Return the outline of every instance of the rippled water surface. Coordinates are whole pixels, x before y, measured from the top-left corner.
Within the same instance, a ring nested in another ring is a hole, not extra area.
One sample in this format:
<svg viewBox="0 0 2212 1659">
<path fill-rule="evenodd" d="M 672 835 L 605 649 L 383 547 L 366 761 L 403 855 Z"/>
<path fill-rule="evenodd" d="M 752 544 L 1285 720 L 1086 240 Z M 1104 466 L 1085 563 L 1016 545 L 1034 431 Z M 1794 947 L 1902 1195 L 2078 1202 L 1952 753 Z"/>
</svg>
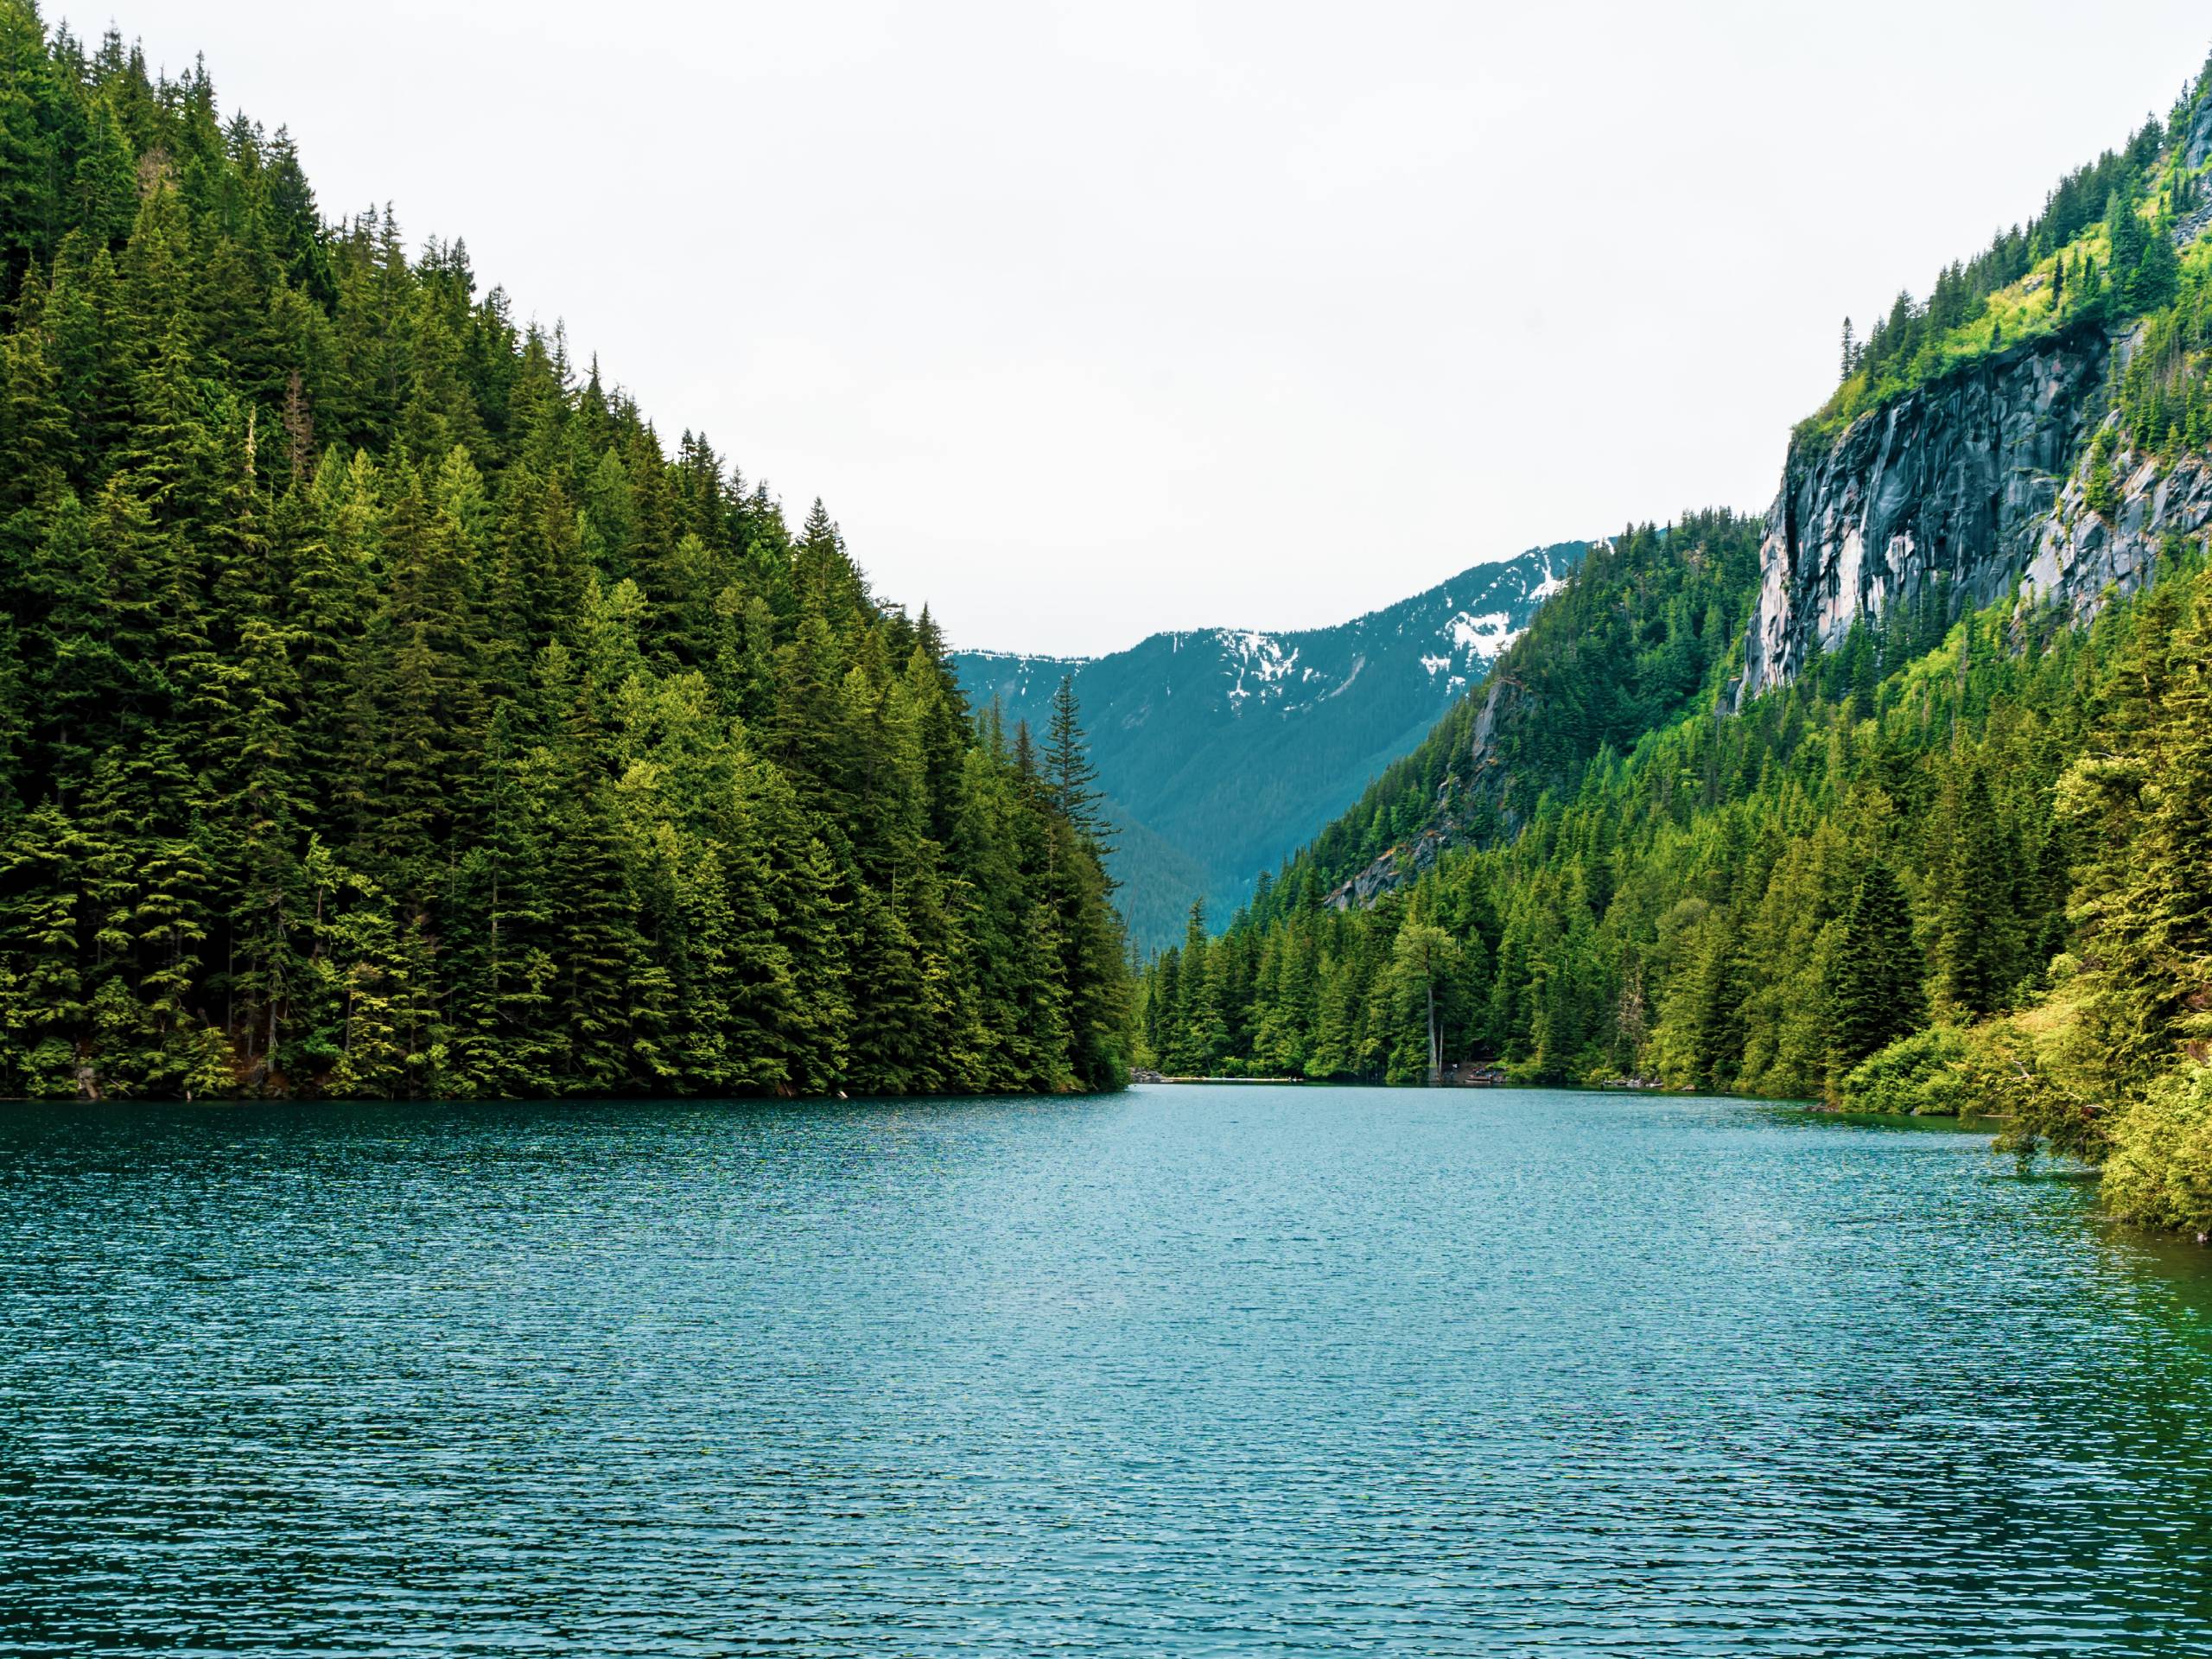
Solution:
<svg viewBox="0 0 2212 1659">
<path fill-rule="evenodd" d="M 2151 1247 L 2101 1228 L 2078 1180 L 2021 1180 L 1975 1136 L 1822 1122 L 1733 1103 L 1554 1094 L 1146 1088 L 1101 1103 L 814 1106 L 0 1109 L 0 1650 L 880 1654 L 2202 1653 L 2212 1651 L 2212 1288 L 2201 1251 Z"/>
</svg>

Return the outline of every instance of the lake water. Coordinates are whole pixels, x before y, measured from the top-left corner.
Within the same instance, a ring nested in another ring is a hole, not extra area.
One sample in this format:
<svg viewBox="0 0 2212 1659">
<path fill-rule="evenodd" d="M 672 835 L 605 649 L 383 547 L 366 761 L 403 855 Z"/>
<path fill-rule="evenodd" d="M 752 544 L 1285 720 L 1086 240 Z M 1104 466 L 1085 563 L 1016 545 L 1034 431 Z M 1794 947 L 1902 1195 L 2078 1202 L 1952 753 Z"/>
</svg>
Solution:
<svg viewBox="0 0 2212 1659">
<path fill-rule="evenodd" d="M 1739 1103 L 1555 1093 L 1157 1088 L 1076 1103 L 0 1109 L 0 1650 L 555 1654 L 2198 1654 L 2212 1643 L 2212 1254 L 2112 1234 L 2079 1179 L 2020 1179 L 1980 1136 L 1827 1122 Z"/>
</svg>

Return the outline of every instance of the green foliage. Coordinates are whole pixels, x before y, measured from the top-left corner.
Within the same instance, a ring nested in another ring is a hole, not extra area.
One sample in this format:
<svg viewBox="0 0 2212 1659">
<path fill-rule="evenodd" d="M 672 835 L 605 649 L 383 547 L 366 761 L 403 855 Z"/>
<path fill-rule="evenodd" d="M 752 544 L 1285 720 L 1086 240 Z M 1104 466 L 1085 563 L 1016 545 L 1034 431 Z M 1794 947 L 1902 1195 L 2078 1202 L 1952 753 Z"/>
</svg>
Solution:
<svg viewBox="0 0 2212 1659">
<path fill-rule="evenodd" d="M 1834 429 L 1968 361 L 2023 340 L 2074 327 L 2109 327 L 2158 313 L 2175 302 L 2182 286 L 2185 259 L 2176 245 L 2176 219 L 2201 204 L 2205 181 L 2183 167 L 2183 143 L 2212 87 L 2212 73 L 2196 82 L 2164 122 L 2154 116 L 2120 148 L 2069 174 L 2051 193 L 2040 216 L 1999 234 L 1981 254 L 1942 270 L 1924 302 L 1903 291 L 1860 344 L 1855 344 L 1847 320 L 1840 385 L 1808 425 L 1815 431 Z"/>
<path fill-rule="evenodd" d="M 1850 1072 L 1863 1061 L 1916 1028 L 1923 1013 L 1924 957 L 1914 937 L 1909 899 L 1887 865 L 1878 859 L 1866 867 L 1829 963 L 1826 990 L 1829 1017 L 1829 1060 L 1832 1074 Z M 1963 900 L 1955 907 L 1963 914 L 1972 914 L 1971 903 Z"/>
<path fill-rule="evenodd" d="M 2119 1077 L 2139 1088 L 2171 1064 L 2175 1041 L 2202 1046 L 2212 1039 L 2212 577 L 2201 574 L 2190 582 L 2161 584 L 2140 603 L 2141 621 L 2107 694 L 2103 741 L 2075 760 L 2060 780 L 2058 804 L 2085 852 L 2073 911 L 2082 934 L 2080 984 L 2086 1019 Z"/>
<path fill-rule="evenodd" d="M 1391 1044 L 1388 1075 L 1392 1081 L 1402 1080 L 1410 1073 L 1434 1082 L 1443 1067 L 1441 1014 L 1449 1013 L 1449 988 L 1464 972 L 1464 951 L 1450 933 L 1429 922 L 1408 920 L 1396 933 L 1387 979 L 1392 1001 L 1387 1014 L 1397 1040 Z M 1417 1052 L 1406 1053 L 1408 1035 L 1417 1038 Z M 1445 992 L 1446 1007 L 1440 1011 L 1439 989 Z"/>
<path fill-rule="evenodd" d="M 516 325 L 502 290 L 482 293 L 460 242 L 408 259 L 391 213 L 326 225 L 286 137 L 218 118 L 205 73 L 159 81 L 111 35 L 92 55 L 16 0 L 0 0 L 0 1093 L 46 1095 L 505 1095 L 1061 1090 L 1112 1087 L 1126 1074 L 1127 981 L 1073 700 L 1059 708 L 1041 772 L 1027 735 L 971 721 L 934 623 L 875 601 L 819 502 L 798 531 L 693 433 L 670 451 L 632 403 L 570 363 L 562 334 Z"/>
<path fill-rule="evenodd" d="M 2147 1225 L 2204 1233 L 2212 1229 L 2212 1068 L 2193 1060 L 2159 1077 L 2120 1119 L 2104 1173 L 2105 1192 L 2120 1212 Z"/>
<path fill-rule="evenodd" d="M 2092 447 L 2089 468 L 2084 482 L 2084 502 L 2092 512 L 2109 519 L 2118 512 L 2120 497 L 2113 465 L 2113 429 L 2107 428 L 2101 429 Z"/>
<path fill-rule="evenodd" d="M 1900 1039 L 1861 1062 L 1843 1078 L 1841 1103 L 1849 1109 L 1872 1113 L 1921 1116 L 1961 1116 L 1974 1112 L 1979 1103 L 1967 1084 L 1963 1069 L 1969 1055 L 1969 1039 L 1955 1027 L 1935 1026 Z"/>
</svg>

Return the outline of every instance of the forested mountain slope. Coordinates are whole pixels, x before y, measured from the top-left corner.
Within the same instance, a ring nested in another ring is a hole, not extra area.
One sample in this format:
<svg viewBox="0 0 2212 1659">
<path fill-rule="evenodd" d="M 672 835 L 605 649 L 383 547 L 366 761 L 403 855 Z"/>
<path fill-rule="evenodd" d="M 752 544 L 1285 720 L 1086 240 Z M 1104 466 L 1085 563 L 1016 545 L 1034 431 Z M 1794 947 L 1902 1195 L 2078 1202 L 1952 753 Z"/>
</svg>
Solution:
<svg viewBox="0 0 2212 1659">
<path fill-rule="evenodd" d="M 1117 1083 L 1127 1026 L 1122 940 L 1105 895 L 1078 755 L 973 725 L 933 624 L 874 598 L 820 505 L 797 531 L 693 433 L 669 448 L 639 409 L 478 283 L 460 242 L 407 256 L 392 216 L 325 222 L 286 135 L 220 115 L 205 73 L 156 80 L 113 34 L 91 51 L 17 0 L 0 3 L 0 1094 L 117 1096 L 273 1092 L 386 1095 L 1077 1089 Z"/>
<path fill-rule="evenodd" d="M 1140 1013 L 1146 1052 L 1170 1067 L 1419 1080 L 1438 1059 L 1492 1056 L 1518 1077 L 1564 1082 L 1641 1076 L 1678 1086 L 1833 1099 L 1881 1109 L 1999 1111 L 2023 1150 L 2048 1143 L 2099 1160 L 2118 1212 L 2160 1225 L 2212 1229 L 2212 587 L 2205 546 L 2212 518 L 2212 99 L 2202 77 L 2171 113 L 2062 182 L 2035 221 L 1942 273 L 1928 302 L 1902 298 L 1863 344 L 1847 334 L 1837 393 L 1793 438 L 1781 493 L 1762 527 L 1717 514 L 1628 537 L 1589 561 L 1497 669 L 1480 711 L 1461 711 L 1294 861 L 1219 940 L 1197 930 L 1147 978 Z"/>
<path fill-rule="evenodd" d="M 1230 629 L 1153 635 L 1129 650 L 1089 660 L 962 652 L 953 660 L 971 702 L 1040 727 L 1061 678 L 1071 676 L 1091 733 L 1093 757 L 1121 836 L 1110 861 L 1135 943 L 1145 951 L 1178 940 L 1194 899 L 1223 915 L 1249 898 L 1255 876 L 1281 862 L 1354 801 L 1379 772 L 1415 747 L 1440 715 L 1478 683 L 1584 556 L 1587 544 L 1571 541 L 1471 569 L 1423 593 L 1335 627 L 1285 632 Z"/>
</svg>

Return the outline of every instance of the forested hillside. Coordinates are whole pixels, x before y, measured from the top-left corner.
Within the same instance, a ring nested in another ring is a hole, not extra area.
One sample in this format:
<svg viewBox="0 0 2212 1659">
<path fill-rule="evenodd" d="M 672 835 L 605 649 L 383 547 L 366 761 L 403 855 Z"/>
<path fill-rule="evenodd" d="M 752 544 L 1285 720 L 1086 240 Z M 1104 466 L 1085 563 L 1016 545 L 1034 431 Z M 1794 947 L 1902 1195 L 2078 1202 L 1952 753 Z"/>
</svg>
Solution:
<svg viewBox="0 0 2212 1659">
<path fill-rule="evenodd" d="M 1559 1083 L 1643 1077 L 1677 1087 L 1826 1099 L 1873 1109 L 1999 1113 L 2024 1151 L 2045 1143 L 2100 1160 L 2119 1212 L 2162 1225 L 2212 1228 L 2212 580 L 2204 550 L 2212 524 L 2212 243 L 2204 239 L 2212 103 L 2202 79 L 2171 116 L 2060 187 L 2042 217 L 1939 283 L 1938 304 L 1902 303 L 1865 348 L 1847 346 L 1837 397 L 1796 435 L 1780 500 L 1764 527 L 1719 514 L 1628 536 L 1591 560 L 1471 701 L 1215 939 L 1198 926 L 1147 976 L 1141 1047 L 1166 1068 L 1419 1081 L 1438 1058 L 1494 1058 L 1517 1078 Z M 2042 374 L 2040 404 L 2012 404 L 2013 384 Z"/>
<path fill-rule="evenodd" d="M 112 33 L 95 48 L 42 28 L 26 0 L 0 1 L 0 1094 L 112 1096 L 283 1092 L 362 1096 L 1051 1090 L 1111 1087 L 1123 1076 L 1128 992 L 1077 733 L 1064 725 L 1052 744 L 971 721 L 935 626 L 874 597 L 819 503 L 798 529 L 692 432 L 669 447 L 635 404 L 479 283 L 459 240 L 409 256 L 391 213 L 326 222 L 289 139 L 219 110 L 205 72 L 156 80 Z"/>
<path fill-rule="evenodd" d="M 1134 942 L 1146 953 L 1176 941 L 1194 898 L 1224 913 L 1249 898 L 1255 877 L 1288 857 L 1353 802 L 1382 770 L 1407 753 L 1522 633 L 1584 555 L 1587 544 L 1574 541 L 1530 550 L 1510 559 L 1473 567 L 1422 593 L 1335 626 L 1283 632 L 1235 628 L 1154 634 L 1127 651 L 1086 660 L 958 652 L 953 661 L 972 702 L 1042 725 L 1062 677 L 1071 677 L 1089 719 L 1099 779 L 1118 830 L 1109 864 Z"/>
<path fill-rule="evenodd" d="M 1756 522 L 1721 510 L 1687 514 L 1674 526 L 1638 525 L 1596 547 L 1496 664 L 1484 687 L 1460 701 L 1414 752 L 1392 766 L 1283 873 L 1293 887 L 1312 885 L 1363 901 L 1412 877 L 1450 845 L 1491 842 L 1527 817 L 1541 792 L 1569 785 L 1602 750 L 1619 748 L 1686 708 L 1731 654 L 1757 582 L 1758 531 Z"/>
</svg>

